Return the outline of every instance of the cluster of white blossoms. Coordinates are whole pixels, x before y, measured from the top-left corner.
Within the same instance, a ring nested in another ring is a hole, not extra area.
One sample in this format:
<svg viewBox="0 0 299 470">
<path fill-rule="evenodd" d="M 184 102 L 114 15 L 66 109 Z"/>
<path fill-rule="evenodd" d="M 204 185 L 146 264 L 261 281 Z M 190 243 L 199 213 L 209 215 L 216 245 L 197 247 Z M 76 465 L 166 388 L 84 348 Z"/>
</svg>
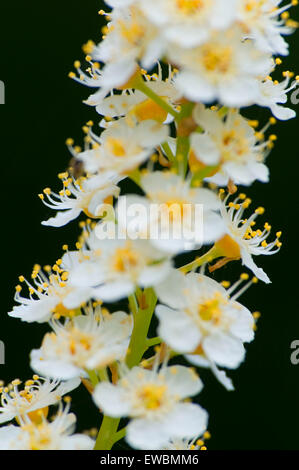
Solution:
<svg viewBox="0 0 299 470">
<path fill-rule="evenodd" d="M 200 406 L 198 396 L 204 385 L 198 374 L 204 367 L 228 390 L 235 389 L 228 371 L 238 368 L 245 359 L 247 343 L 253 341 L 259 312 L 251 312 L 238 301 L 244 292 L 259 281 L 270 283 L 270 278 L 256 261 L 256 256 L 275 254 L 281 247 L 281 231 L 272 236 L 269 222 L 258 223 L 265 211 L 264 207 L 249 208 L 253 201 L 236 186 L 249 186 L 256 181 L 267 183 L 270 178 L 267 160 L 277 138 L 269 129 L 279 120 L 294 118 L 295 112 L 286 106 L 287 94 L 297 86 L 299 78 L 289 71 L 283 71 L 281 80 L 277 79 L 283 56 L 289 54 L 286 38 L 298 26 L 287 11 L 298 1 L 260 0 L 106 0 L 109 11 L 98 12 L 108 23 L 102 28 L 103 38 L 97 46 L 91 39 L 84 45 L 85 63 L 75 62 L 70 78 L 96 90 L 84 103 L 95 108 L 98 122 L 90 120 L 83 126 L 84 144 L 78 147 L 71 137 L 65 141 L 72 157 L 68 169 L 58 175 L 63 188 L 56 193 L 47 187 L 39 196 L 47 208 L 56 212 L 41 224 L 59 228 L 80 218 L 81 233 L 73 248 L 63 244 L 61 257 L 51 266 L 34 266 L 30 281 L 20 275 L 15 296 L 16 304 L 8 315 L 26 322 L 48 323 L 51 330 L 44 336 L 40 348 L 30 351 L 31 368 L 38 374 L 21 389 L 18 379 L 1 390 L 0 423 L 17 422 L 0 428 L 0 449 L 110 449 L 123 437 L 133 449 L 205 450 L 209 414 Z M 70 398 L 62 396 L 81 384 L 86 387 L 95 405 L 95 417 L 100 412 L 103 419 L 95 441 L 92 434 L 73 434 L 76 418 L 70 411 Z M 233 260 L 250 271 L 238 273 L 235 282 L 217 280 L 218 270 Z M 248 117 L 252 113 L 244 108 L 252 105 L 265 107 L 263 123 Z M 49 406 L 58 407 L 57 413 L 48 421 Z M 188 259 L 190 263 L 182 265 L 182 259 Z"/>
</svg>

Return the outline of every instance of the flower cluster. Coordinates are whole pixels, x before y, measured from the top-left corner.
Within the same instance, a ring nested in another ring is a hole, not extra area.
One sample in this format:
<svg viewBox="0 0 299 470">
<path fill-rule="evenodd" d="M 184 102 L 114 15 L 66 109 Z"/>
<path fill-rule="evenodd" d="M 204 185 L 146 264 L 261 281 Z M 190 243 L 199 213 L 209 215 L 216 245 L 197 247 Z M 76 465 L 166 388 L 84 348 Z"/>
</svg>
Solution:
<svg viewBox="0 0 299 470">
<path fill-rule="evenodd" d="M 256 181 L 267 183 L 270 177 L 266 161 L 277 138 L 269 129 L 279 121 L 295 117 L 295 111 L 285 106 L 288 92 L 296 87 L 299 80 L 291 71 L 283 71 L 281 81 L 276 78 L 288 47 L 285 37 L 297 27 L 288 11 L 298 0 L 286 4 L 278 0 L 106 0 L 110 12 L 98 12 L 108 21 L 102 30 L 102 41 L 97 45 L 91 40 L 84 45 L 85 65 L 76 60 L 70 78 L 96 90 L 85 102 L 96 109 L 98 126 L 91 120 L 83 126 L 83 145 L 78 146 L 71 137 L 65 142 L 72 156 L 68 170 L 58 175 L 63 188 L 57 193 L 46 187 L 39 196 L 45 205 L 56 212 L 43 225 L 60 228 L 80 217 L 81 234 L 71 250 L 66 244 L 59 259 L 51 266 L 34 266 L 30 282 L 20 275 L 15 297 L 16 305 L 8 315 L 26 322 L 48 322 L 51 331 L 46 334 L 39 349 L 33 349 L 30 356 L 31 368 L 43 377 L 27 381 L 21 392 L 19 379 L 2 389 L 0 423 L 16 419 L 18 424 L 0 427 L 2 449 L 111 449 L 122 437 L 134 449 L 206 449 L 208 414 L 198 403 L 198 396 L 204 385 L 197 372 L 206 367 L 227 390 L 235 389 L 227 370 L 238 368 L 246 357 L 245 345 L 253 340 L 259 313 L 250 311 L 238 301 L 244 292 L 259 281 L 270 283 L 270 278 L 256 263 L 255 256 L 275 254 L 281 247 L 281 231 L 272 236 L 268 221 L 258 228 L 256 219 L 264 214 L 263 206 L 250 211 L 251 199 L 237 189 L 237 185 L 249 186 Z M 69 412 L 69 398 L 63 406 L 61 396 L 79 386 L 82 381 L 103 417 L 96 441 L 87 435 L 72 434 L 76 417 Z M 234 260 L 250 271 L 241 273 L 235 282 L 218 282 L 212 273 Z M 247 107 L 252 105 L 268 108 L 272 114 L 261 123 L 248 117 Z M 58 406 L 58 412 L 51 422 L 47 418 L 49 406 Z M 126 180 L 135 183 L 136 193 L 126 194 Z M 121 300 L 125 311 L 119 311 L 114 303 Z M 127 418 L 127 425 L 119 429 L 120 418 Z M 184 253 L 192 261 L 182 266 Z M 181 365 L 174 364 L 179 355 Z"/>
</svg>

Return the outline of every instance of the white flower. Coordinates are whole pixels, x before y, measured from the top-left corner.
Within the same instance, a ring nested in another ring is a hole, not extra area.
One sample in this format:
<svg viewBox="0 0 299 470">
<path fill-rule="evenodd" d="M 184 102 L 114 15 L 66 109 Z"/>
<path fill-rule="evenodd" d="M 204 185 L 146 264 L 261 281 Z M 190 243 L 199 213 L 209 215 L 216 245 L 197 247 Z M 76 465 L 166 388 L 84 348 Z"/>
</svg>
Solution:
<svg viewBox="0 0 299 470">
<path fill-rule="evenodd" d="M 49 406 L 59 402 L 62 396 L 77 388 L 81 384 L 80 379 L 75 378 L 66 382 L 60 382 L 57 380 L 51 380 L 33 375 L 33 380 L 26 381 L 22 390 L 18 389 L 22 382 L 17 379 L 7 386 L 3 387 L 1 390 L 0 423 L 10 421 L 15 418 L 24 420 L 26 414 L 32 422 L 38 424 L 41 420 L 41 415 L 47 417 Z"/>
<path fill-rule="evenodd" d="M 206 448 L 203 440 L 196 437 L 197 438 L 189 439 L 173 439 L 169 441 L 169 443 L 161 448 L 161 450 L 177 450 L 175 451 L 184 450 L 192 451 L 197 450 L 206 450 Z"/>
<path fill-rule="evenodd" d="M 94 402 L 110 417 L 128 417 L 132 418 L 128 425 L 126 439 L 131 446 L 138 449 L 159 449 L 168 443 L 169 439 L 184 438 L 191 438 L 204 432 L 207 424 L 207 413 L 199 405 L 181 402 L 186 398 L 198 394 L 202 388 L 202 383 L 193 370 L 182 366 L 175 366 L 167 367 L 163 366 L 158 372 L 156 369 L 149 371 L 136 366 L 120 379 L 117 386 L 107 382 L 97 385 L 94 392 Z"/>
<path fill-rule="evenodd" d="M 252 255 L 271 255 L 277 253 L 281 246 L 280 237 L 282 233 L 277 231 L 276 238 L 273 242 L 267 243 L 267 239 L 270 234 L 271 226 L 265 222 L 263 230 L 253 228 L 255 224 L 255 219 L 264 213 L 264 208 L 260 207 L 256 209 L 254 213 L 247 219 L 242 218 L 245 210 L 249 207 L 251 200 L 246 198 L 246 195 L 241 194 L 232 201 L 227 204 L 229 195 L 224 198 L 221 208 L 221 213 L 226 226 L 226 235 L 216 243 L 221 253 L 229 259 L 241 259 L 243 264 L 251 270 L 257 278 L 267 283 L 271 282 L 269 278 L 265 272 L 254 263 Z"/>
<path fill-rule="evenodd" d="M 210 35 L 213 30 L 222 30 L 230 26 L 235 16 L 235 0 L 227 0 L 224 2 L 221 0 L 212 0 L 208 1 L 200 0 L 156 0 L 154 9 L 152 4 L 146 0 L 141 0 L 140 4 L 143 11 L 151 22 L 160 30 L 161 34 L 174 49 L 178 45 L 187 48 L 193 47 L 207 41 Z"/>
<path fill-rule="evenodd" d="M 64 410 L 59 412 L 53 421 L 49 422 L 43 419 L 39 426 L 29 421 L 26 422 L 20 427 L 12 425 L 6 426 L 0 428 L 0 450 L 92 450 L 94 446 L 94 440 L 87 436 L 82 434 L 73 434 L 76 418 L 73 413 L 68 413 L 68 406 Z"/>
<path fill-rule="evenodd" d="M 223 32 L 214 32 L 208 42 L 204 44 L 191 49 L 186 49 L 181 47 L 171 48 L 169 52 L 169 58 L 180 67 L 180 71 L 176 77 L 175 84 L 185 97 L 192 101 L 199 101 L 207 103 L 217 100 L 224 105 L 231 107 L 240 107 L 254 104 L 259 96 L 259 76 L 266 76 L 271 65 L 270 56 L 263 54 L 256 50 L 250 41 L 241 42 L 241 32 L 237 27 Z"/>
<path fill-rule="evenodd" d="M 169 131 L 168 126 L 164 125 L 152 120 L 146 120 L 136 125 L 126 119 L 121 119 L 115 122 L 104 131 L 99 139 L 94 133 L 90 133 L 90 137 L 94 140 L 95 145 L 93 149 L 78 154 L 77 158 L 83 162 L 85 170 L 90 173 L 96 173 L 101 170 L 111 171 L 117 174 L 127 174 L 146 160 L 153 152 L 156 146 L 160 145 L 167 139 Z"/>
<path fill-rule="evenodd" d="M 137 286 L 144 287 L 154 286 L 166 278 L 171 268 L 171 263 L 168 257 L 162 252 L 154 248 L 147 240 L 113 239 L 102 240 L 97 238 L 97 228 L 86 235 L 81 253 L 73 252 L 66 254 L 63 261 L 67 265 L 71 265 L 73 258 L 77 267 L 71 268 L 70 283 L 76 288 L 85 286 L 88 287 L 93 287 L 93 297 L 108 302 L 112 302 L 128 296 L 134 292 Z"/>
<path fill-rule="evenodd" d="M 193 133 L 191 136 L 191 143 L 193 162 L 194 170 L 190 164 L 192 171 L 196 170 L 197 164 L 200 168 L 202 164 L 216 167 L 214 176 L 205 179 L 220 186 L 226 186 L 230 180 L 237 184 L 249 185 L 257 179 L 263 182 L 267 182 L 269 178 L 269 170 L 263 162 L 269 152 L 269 146 L 270 142 L 264 139 L 264 133 L 268 126 L 265 126 L 258 134 L 251 125 L 249 121 L 242 117 L 238 111 L 230 110 L 223 118 L 220 112 L 208 109 L 199 104 L 194 111 L 194 118 L 197 124 L 203 129 L 203 133 Z"/>
<path fill-rule="evenodd" d="M 50 208 L 58 211 L 56 216 L 42 222 L 42 225 L 56 227 L 60 227 L 75 219 L 83 212 L 88 216 L 93 217 L 97 216 L 100 207 L 109 196 L 118 196 L 119 192 L 119 188 L 115 185 L 113 181 L 117 181 L 117 177 L 111 176 L 111 173 L 100 174 L 91 178 L 81 178 L 77 180 L 68 176 L 68 172 L 60 175 L 63 182 L 64 189 L 57 194 L 48 188 L 44 190 L 47 200 L 46 202 L 44 195 L 40 193 L 40 197 L 46 206 Z"/>
<path fill-rule="evenodd" d="M 286 22 L 280 15 L 292 6 L 292 2 L 279 8 L 279 5 L 283 0 L 265 0 L 258 2 L 255 0 L 238 0 L 236 15 L 236 19 L 241 22 L 245 36 L 253 40 L 258 49 L 273 54 L 288 55 L 288 45 L 282 36 L 292 33 L 295 27 L 295 22 L 290 21 L 287 15 Z"/>
<path fill-rule="evenodd" d="M 99 45 L 95 47 L 92 53 L 94 60 L 98 60 L 106 64 L 102 72 L 101 80 L 104 87 L 116 88 L 124 86 L 127 88 L 126 84 L 137 69 L 137 63 L 140 59 L 144 67 L 152 66 L 161 56 L 165 47 L 165 41 L 161 41 L 161 36 L 158 29 L 146 17 L 139 7 L 138 0 L 128 6 L 126 5 L 113 9 L 110 15 L 111 20 L 107 25 L 104 39 Z"/>
<path fill-rule="evenodd" d="M 94 311 L 90 306 L 85 309 L 86 314 L 74 317 L 72 320 L 68 319 L 63 323 L 53 319 L 51 324 L 54 331 L 45 335 L 40 349 L 31 351 L 31 367 L 36 371 L 46 376 L 64 379 L 68 379 L 87 375 L 86 371 L 103 368 L 117 360 L 123 359 L 126 353 L 132 328 L 132 320 L 130 316 L 123 312 L 116 312 L 110 315 L 109 313 L 102 314 L 99 306 Z"/>
<path fill-rule="evenodd" d="M 149 120 L 156 120 L 160 122 L 173 120 L 173 117 L 167 115 L 167 111 L 164 110 L 152 100 L 148 98 L 140 91 L 130 89 L 128 90 L 124 90 L 122 94 L 112 94 L 97 104 L 96 109 L 98 113 L 109 118 L 121 117 L 126 115 L 131 116 L 138 121 Z M 147 87 L 171 105 L 174 106 L 176 101 L 180 96 L 180 94 L 174 85 L 173 80 L 174 72 L 169 65 L 169 76 L 163 81 L 162 69 L 160 64 L 158 64 L 158 74 L 148 75 L 144 76 Z"/>
<path fill-rule="evenodd" d="M 281 105 L 287 103 L 288 96 L 287 95 L 288 92 L 294 89 L 298 86 L 298 78 L 290 85 L 290 81 L 292 74 L 286 72 L 285 76 L 286 78 L 281 82 L 274 81 L 268 78 L 259 83 L 260 89 L 259 96 L 256 102 L 258 105 L 270 108 L 271 112 L 277 119 L 284 120 L 292 119 L 296 116 L 296 112 L 290 108 Z"/>
<path fill-rule="evenodd" d="M 15 301 L 21 305 L 14 307 L 12 311 L 8 313 L 11 317 L 17 318 L 30 323 L 35 321 L 40 323 L 48 321 L 54 313 L 59 316 L 71 316 L 76 308 L 78 308 L 92 298 L 92 289 L 84 286 L 72 286 L 68 281 L 68 272 L 64 270 L 59 266 L 63 260 L 58 260 L 58 264 L 46 267 L 47 274 L 37 265 L 35 266 L 32 274 L 33 284 L 31 284 L 22 276 L 19 278 L 21 282 L 26 282 L 29 292 L 29 298 L 20 295 L 22 288 L 20 284 L 16 288 Z"/>
<path fill-rule="evenodd" d="M 244 359 L 245 355 L 245 349 L 242 343 L 252 341 L 254 335 L 253 331 L 254 321 L 252 315 L 246 308 L 236 301 L 238 294 L 230 297 L 230 292 L 235 289 L 240 282 L 228 291 L 217 282 L 201 274 L 191 273 L 185 276 L 177 271 L 173 271 L 172 275 L 165 281 L 155 288 L 160 302 L 166 305 L 158 305 L 156 311 L 159 321 L 158 333 L 171 348 L 180 353 L 189 354 L 188 359 L 197 365 L 204 365 L 198 361 L 198 354 L 205 362 L 205 366 L 210 366 L 217 377 L 227 388 L 232 389 L 232 384 L 223 371 L 217 371 L 217 365 L 233 369 L 237 368 Z"/>
<path fill-rule="evenodd" d="M 140 183 L 147 197 L 129 195 L 120 198 L 117 211 L 119 228 L 129 227 L 132 234 L 135 229 L 138 236 L 150 239 L 151 243 L 158 249 L 168 253 L 176 253 L 186 250 L 190 250 L 203 243 L 214 241 L 224 233 L 224 229 L 221 219 L 217 213 L 219 202 L 213 192 L 205 188 L 190 188 L 190 181 L 185 181 L 179 176 L 170 172 L 157 172 L 143 174 Z M 198 228 L 194 217 L 201 216 L 195 212 L 197 207 L 203 210 L 203 219 Z"/>
</svg>

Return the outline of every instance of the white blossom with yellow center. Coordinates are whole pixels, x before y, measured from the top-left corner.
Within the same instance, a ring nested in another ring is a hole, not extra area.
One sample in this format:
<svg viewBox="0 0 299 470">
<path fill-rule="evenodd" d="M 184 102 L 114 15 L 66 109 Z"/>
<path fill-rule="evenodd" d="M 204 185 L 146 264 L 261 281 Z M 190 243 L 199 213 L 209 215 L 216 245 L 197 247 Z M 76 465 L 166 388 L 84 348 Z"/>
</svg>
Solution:
<svg viewBox="0 0 299 470">
<path fill-rule="evenodd" d="M 164 172 L 144 173 L 141 178 L 141 185 L 147 197 L 129 195 L 119 199 L 117 210 L 119 227 L 129 227 L 132 232 L 136 231 L 137 236 L 148 238 L 155 248 L 171 254 L 193 249 L 201 244 L 211 243 L 224 233 L 223 223 L 217 211 L 219 207 L 219 202 L 211 190 L 204 188 L 190 188 L 190 181 L 182 179 L 180 176 L 168 171 Z M 195 217 L 196 217 L 196 205 L 201 206 L 203 215 L 202 230 L 196 231 Z M 134 207 L 141 209 L 135 216 Z M 124 207 L 128 208 L 126 212 Z"/>
<path fill-rule="evenodd" d="M 20 427 L 12 425 L 6 426 L 0 428 L 0 450 L 88 450 L 92 450 L 94 446 L 94 440 L 88 436 L 83 434 L 73 434 L 77 417 L 72 413 L 68 413 L 68 406 L 62 411 L 60 410 L 55 418 L 50 422 L 44 419 L 37 425 L 29 421 L 26 422 Z"/>
<path fill-rule="evenodd" d="M 173 120 L 173 117 L 168 116 L 167 112 L 152 100 L 148 98 L 141 92 L 137 90 L 128 89 L 124 90 L 122 94 L 112 94 L 103 100 L 98 104 L 95 102 L 89 104 L 97 104 L 96 109 L 98 113 L 106 117 L 111 118 L 122 117 L 126 115 L 135 119 L 139 122 L 150 119 L 161 122 Z M 162 68 L 158 63 L 158 72 L 151 75 L 144 74 L 144 77 L 147 87 L 171 105 L 175 105 L 176 100 L 180 97 L 180 94 L 174 85 L 173 80 L 174 72 L 170 66 L 167 79 L 163 80 Z"/>
<path fill-rule="evenodd" d="M 156 147 L 165 142 L 169 133 L 168 125 L 163 125 L 153 120 L 145 120 L 140 123 L 135 124 L 130 120 L 124 118 L 115 122 L 104 131 L 99 139 L 95 134 L 90 133 L 90 137 L 93 139 L 95 144 L 93 149 L 83 152 L 78 155 L 78 159 L 83 162 L 85 170 L 90 173 L 96 173 L 103 170 L 119 174 L 125 175 L 129 173 L 150 157 Z"/>
<path fill-rule="evenodd" d="M 103 410 L 106 415 L 113 417 L 130 417 L 131 419 L 127 428 L 126 439 L 131 446 L 138 449 L 159 449 L 168 443 L 170 438 L 191 438 L 204 432 L 207 424 L 207 413 L 198 405 L 183 401 L 187 398 L 198 394 L 202 388 L 202 383 L 193 370 L 182 366 L 175 366 L 167 367 L 163 365 L 161 369 L 146 370 L 139 367 L 135 367 L 125 374 L 115 386 L 107 382 L 97 385 L 93 395 L 95 403 Z"/>
<path fill-rule="evenodd" d="M 108 302 L 116 301 L 133 294 L 137 286 L 144 287 L 154 286 L 166 278 L 171 268 L 171 262 L 169 257 L 163 252 L 153 247 L 150 242 L 146 240 L 114 239 L 98 240 L 95 230 L 91 231 L 82 248 L 81 253 L 73 252 L 66 254 L 63 260 L 66 265 L 71 265 L 73 258 L 76 266 L 73 270 L 71 267 L 70 283 L 76 288 L 86 286 L 86 288 L 93 288 L 93 297 Z"/>
<path fill-rule="evenodd" d="M 21 283 L 26 282 L 29 292 L 29 298 L 21 295 L 22 288 L 21 284 L 16 286 L 15 301 L 21 305 L 16 306 L 8 314 L 12 317 L 19 318 L 23 321 L 30 322 L 47 322 L 54 314 L 58 316 L 72 316 L 75 310 L 92 298 L 92 289 L 85 286 L 78 286 L 70 285 L 68 280 L 69 272 L 61 268 L 62 260 L 58 260 L 54 267 L 46 266 L 43 271 L 39 265 L 35 266 L 32 273 L 32 284 L 27 281 L 23 276 L 18 277 Z"/>
<path fill-rule="evenodd" d="M 289 19 L 289 14 L 284 13 L 293 5 L 297 5 L 297 0 L 292 1 L 279 7 L 283 0 L 237 0 L 236 11 L 236 20 L 240 22 L 244 31 L 244 35 L 254 40 L 256 47 L 261 50 L 273 54 L 284 55 L 288 55 L 288 45 L 282 36 L 287 35 L 292 33 L 296 27 L 296 22 Z"/>
<path fill-rule="evenodd" d="M 259 96 L 257 100 L 257 105 L 265 107 L 270 108 L 271 112 L 277 119 L 282 120 L 288 120 L 293 118 L 296 116 L 296 112 L 293 109 L 283 106 L 282 105 L 288 102 L 288 93 L 298 87 L 299 77 L 291 83 L 292 73 L 284 73 L 285 78 L 283 81 L 279 82 L 271 79 L 271 77 L 267 77 L 265 80 L 261 81 L 259 86 L 260 88 Z"/>
<path fill-rule="evenodd" d="M 178 45 L 182 46 L 186 48 L 190 48 L 207 41 L 210 35 L 212 30 L 222 30 L 230 26 L 235 16 L 235 0 L 227 0 L 224 2 L 221 0 L 156 0 L 154 8 L 151 3 L 146 0 L 140 0 L 142 10 L 150 20 L 160 31 L 164 39 L 174 47 Z"/>
<path fill-rule="evenodd" d="M 217 242 L 218 248 L 222 251 L 224 256 L 233 259 L 241 259 L 243 264 L 252 271 L 257 278 L 267 283 L 271 282 L 269 278 L 262 268 L 258 267 L 253 260 L 252 256 L 265 255 L 271 255 L 276 253 L 280 250 L 281 244 L 280 240 L 281 232 L 277 232 L 275 240 L 269 243 L 267 241 L 271 231 L 271 226 L 267 223 L 264 224 L 263 230 L 255 229 L 255 220 L 258 216 L 263 214 L 265 210 L 261 207 L 257 208 L 253 214 L 248 218 L 243 218 L 244 211 L 249 207 L 251 201 L 245 194 L 241 194 L 232 201 L 228 203 L 229 195 L 224 198 L 221 208 L 221 214 L 226 226 L 226 234 L 222 239 Z M 225 193 L 221 192 L 222 196 Z"/>
<path fill-rule="evenodd" d="M 105 313 L 103 315 L 99 306 L 94 311 L 90 306 L 85 311 L 85 315 L 77 316 L 71 320 L 67 320 L 63 323 L 55 320 L 51 322 L 53 332 L 46 334 L 44 338 L 40 349 L 31 351 L 31 367 L 37 372 L 47 376 L 63 379 L 69 379 L 82 376 L 87 376 L 87 371 L 103 368 L 116 361 L 124 359 L 127 350 L 132 329 L 132 318 L 124 312 L 119 311 L 112 314 Z"/>
<path fill-rule="evenodd" d="M 180 71 L 176 77 L 175 84 L 185 97 L 192 101 L 199 101 L 208 103 L 216 100 L 229 107 L 240 107 L 254 104 L 258 98 L 260 78 L 269 74 L 271 65 L 270 56 L 257 51 L 251 42 L 242 40 L 241 31 L 236 27 L 223 32 L 214 32 L 208 42 L 191 49 L 179 47 L 169 49 L 169 59 L 180 66 Z"/>
<path fill-rule="evenodd" d="M 97 212 L 106 199 L 111 196 L 118 196 L 119 192 L 119 188 L 113 183 L 120 179 L 107 173 L 99 174 L 90 178 L 80 178 L 79 180 L 69 177 L 67 173 L 60 174 L 63 184 L 63 189 L 58 193 L 53 192 L 49 187 L 44 190 L 44 194 L 40 194 L 40 197 L 46 206 L 57 211 L 56 216 L 42 222 L 42 225 L 56 227 L 60 227 L 65 225 L 79 216 L 83 212 L 87 215 L 93 217 L 98 216 Z M 44 199 L 46 195 L 47 200 Z"/>
<path fill-rule="evenodd" d="M 265 164 L 263 163 L 270 150 L 270 141 L 265 140 L 264 133 L 268 126 L 267 124 L 259 133 L 251 126 L 249 121 L 242 117 L 238 111 L 230 110 L 223 118 L 220 112 L 208 109 L 199 104 L 194 111 L 194 119 L 204 132 L 200 133 L 193 133 L 191 137 L 191 148 L 196 158 L 194 162 L 194 166 L 196 171 L 196 164 L 202 164 L 216 167 L 215 174 L 206 180 L 221 186 L 226 186 L 230 180 L 237 184 L 249 185 L 256 180 L 267 182 L 269 179 L 269 171 Z"/>
<path fill-rule="evenodd" d="M 80 384 L 80 380 L 76 378 L 65 382 L 60 382 L 57 380 L 52 380 L 36 376 L 33 376 L 33 379 L 25 382 L 24 387 L 20 390 L 21 381 L 17 379 L 10 384 L 1 388 L 0 424 L 9 421 L 15 418 L 19 421 L 24 420 L 26 415 L 32 422 L 38 424 L 41 422 L 41 416 L 47 417 L 48 411 L 48 407 L 58 402 L 62 396 L 77 388 Z"/>
<path fill-rule="evenodd" d="M 162 305 L 157 305 L 156 312 L 159 319 L 158 333 L 171 348 L 180 353 L 189 354 L 188 358 L 194 363 L 211 367 L 216 376 L 227 388 L 232 389 L 232 384 L 222 371 L 217 370 L 217 365 L 233 369 L 237 368 L 244 359 L 245 355 L 245 349 L 242 343 L 252 341 L 254 336 L 253 328 L 254 322 L 252 315 L 246 308 L 236 301 L 237 295 L 230 297 L 229 292 L 222 285 L 204 275 L 192 273 L 185 276 L 176 270 L 167 279 L 156 288 L 157 295 Z M 203 359 L 198 362 L 198 354 Z"/>
</svg>

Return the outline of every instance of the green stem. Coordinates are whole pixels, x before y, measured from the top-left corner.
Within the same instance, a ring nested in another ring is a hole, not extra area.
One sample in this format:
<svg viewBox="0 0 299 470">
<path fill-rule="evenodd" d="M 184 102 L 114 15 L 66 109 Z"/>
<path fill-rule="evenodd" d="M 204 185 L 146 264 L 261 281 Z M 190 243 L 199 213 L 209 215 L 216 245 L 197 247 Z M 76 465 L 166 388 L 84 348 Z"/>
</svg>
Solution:
<svg viewBox="0 0 299 470">
<path fill-rule="evenodd" d="M 92 370 L 89 370 L 87 371 L 91 382 L 94 387 L 99 383 L 99 381 L 96 371 Z"/>
<path fill-rule="evenodd" d="M 179 173 L 184 177 L 185 177 L 186 172 L 188 165 L 188 158 L 190 147 L 190 141 L 189 137 L 182 136 L 178 136 L 177 139 L 177 145 L 176 156 Z"/>
<path fill-rule="evenodd" d="M 98 375 L 101 381 L 108 381 L 109 379 L 107 372 L 107 369 L 105 368 L 103 368 L 98 370 Z"/>
<path fill-rule="evenodd" d="M 220 256 L 218 250 L 214 245 L 207 253 L 200 257 L 196 259 L 192 262 L 179 268 L 179 270 L 185 274 L 201 266 L 206 263 L 207 263 Z"/>
<path fill-rule="evenodd" d="M 115 442 L 115 438 L 117 434 L 117 431 L 120 420 L 120 418 L 112 418 L 108 416 L 104 415 L 100 430 L 95 445 L 94 450 L 110 450 Z"/>
<path fill-rule="evenodd" d="M 162 143 L 162 148 L 164 151 L 168 159 L 171 163 L 174 163 L 175 161 L 175 156 L 174 156 L 168 143 L 166 141 L 163 145 Z"/>
<path fill-rule="evenodd" d="M 149 328 L 154 311 L 157 300 L 154 290 L 150 288 L 151 289 L 146 289 L 144 293 L 145 295 L 146 308 L 144 309 L 133 310 L 134 322 L 134 326 L 127 356 L 126 361 L 128 367 L 131 368 L 139 364 L 147 347 L 147 336 Z"/>
<path fill-rule="evenodd" d="M 146 342 L 148 348 L 154 346 L 155 346 L 161 343 L 162 341 L 161 337 L 153 337 L 155 338 L 151 338 L 147 340 L 147 344 Z"/>
<path fill-rule="evenodd" d="M 168 104 L 165 100 L 155 93 L 152 89 L 148 87 L 142 78 L 139 79 L 134 85 L 136 89 L 137 89 L 143 93 L 151 99 L 163 109 L 174 117 L 177 118 L 180 114 L 174 110 L 171 105 Z"/>
<path fill-rule="evenodd" d="M 123 428 L 114 435 L 114 440 L 113 438 L 114 443 L 118 442 L 120 440 L 124 437 L 125 437 L 127 429 L 125 426 L 124 428 Z"/>
<path fill-rule="evenodd" d="M 144 291 L 144 300 L 146 304 L 146 309 L 139 309 L 135 295 L 131 295 L 129 298 L 129 303 L 134 319 L 134 326 L 126 360 L 127 366 L 131 368 L 139 364 L 145 351 L 149 347 L 147 336 L 149 328 L 157 300 L 154 290 L 150 288 Z M 125 428 L 117 432 L 119 426 L 120 418 L 114 418 L 104 415 L 102 423 L 99 431 L 94 450 L 110 450 L 114 444 L 125 435 Z M 105 368 L 98 372 L 102 381 L 107 377 L 107 372 Z"/>
</svg>

